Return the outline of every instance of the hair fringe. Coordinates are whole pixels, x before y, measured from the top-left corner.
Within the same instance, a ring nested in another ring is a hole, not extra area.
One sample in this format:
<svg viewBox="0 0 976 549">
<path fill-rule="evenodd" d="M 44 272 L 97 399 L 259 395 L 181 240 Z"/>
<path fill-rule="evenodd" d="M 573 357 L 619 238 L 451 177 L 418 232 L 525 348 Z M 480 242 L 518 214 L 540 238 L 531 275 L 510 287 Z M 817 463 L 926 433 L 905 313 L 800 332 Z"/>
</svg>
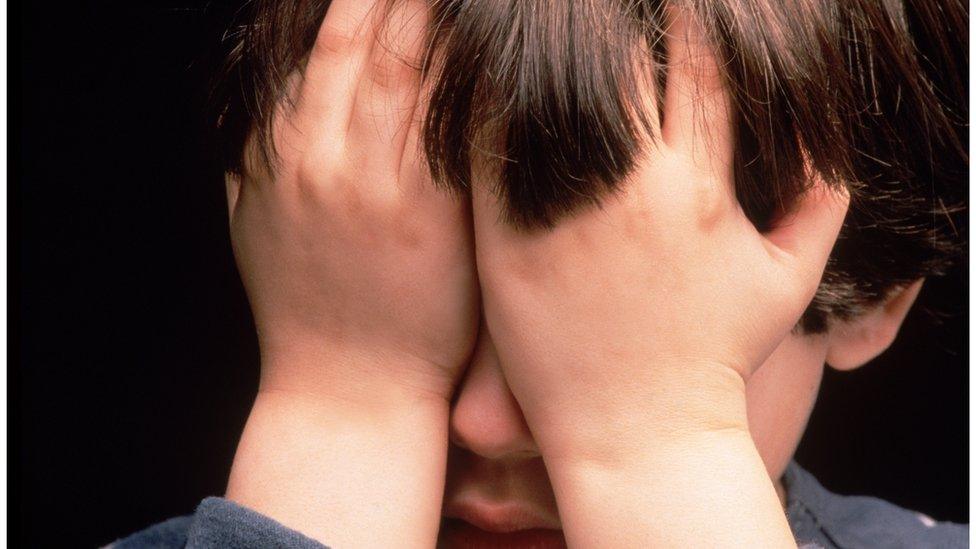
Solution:
<svg viewBox="0 0 976 549">
<path fill-rule="evenodd" d="M 823 331 L 829 318 L 850 319 L 884 298 L 889 289 L 944 272 L 963 251 L 968 148 L 968 11 L 963 0 L 849 0 L 845 2 L 741 0 L 674 0 L 670 3 L 692 11 L 714 47 L 733 102 L 736 143 L 734 173 L 737 196 L 749 218 L 762 231 L 811 185 L 810 169 L 832 185 L 844 185 L 852 192 L 852 205 L 819 290 L 801 324 L 808 331 Z M 432 91 L 423 128 L 423 150 L 436 184 L 462 194 L 472 188 L 472 164 L 485 156 L 499 161 L 493 190 L 503 199 L 508 223 L 527 229 L 550 228 L 561 218 L 601 202 L 632 170 L 642 147 L 649 146 L 649 114 L 638 100 L 644 79 L 651 78 L 662 91 L 667 54 L 662 38 L 666 0 L 431 0 L 430 48 L 421 70 Z M 266 164 L 274 165 L 271 125 L 275 109 L 287 103 L 286 79 L 303 68 L 330 0 L 250 0 L 239 14 L 224 41 L 228 60 L 214 81 L 214 121 L 228 171 L 243 172 L 247 140 L 252 137 Z"/>
</svg>

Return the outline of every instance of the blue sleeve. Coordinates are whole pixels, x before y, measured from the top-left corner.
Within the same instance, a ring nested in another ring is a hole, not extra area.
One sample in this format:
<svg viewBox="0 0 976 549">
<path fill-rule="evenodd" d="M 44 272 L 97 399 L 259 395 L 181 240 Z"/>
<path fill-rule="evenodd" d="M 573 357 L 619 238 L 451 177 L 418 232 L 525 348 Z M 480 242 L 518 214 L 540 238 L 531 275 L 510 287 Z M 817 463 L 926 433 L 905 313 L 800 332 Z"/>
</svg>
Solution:
<svg viewBox="0 0 976 549">
<path fill-rule="evenodd" d="M 208 497 L 201 502 L 192 516 L 174 518 L 139 532 L 110 545 L 111 549 L 233 549 L 256 548 L 281 549 L 329 549 L 324 545 L 261 514 L 222 498 Z"/>
<path fill-rule="evenodd" d="M 791 462 L 784 477 L 788 498 L 787 514 L 796 539 L 802 542 L 813 543 L 826 549 L 921 548 L 953 549 L 969 547 L 969 529 L 967 525 L 935 521 L 924 515 L 873 497 L 863 496 L 844 496 L 829 492 L 809 473 Z"/>
</svg>

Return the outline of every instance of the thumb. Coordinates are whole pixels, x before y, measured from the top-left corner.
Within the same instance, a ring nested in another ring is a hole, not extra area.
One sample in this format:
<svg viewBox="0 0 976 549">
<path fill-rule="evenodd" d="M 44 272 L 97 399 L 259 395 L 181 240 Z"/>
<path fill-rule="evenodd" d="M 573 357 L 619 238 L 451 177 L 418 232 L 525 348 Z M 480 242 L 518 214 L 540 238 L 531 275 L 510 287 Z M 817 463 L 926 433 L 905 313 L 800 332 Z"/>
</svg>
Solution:
<svg viewBox="0 0 976 549">
<path fill-rule="evenodd" d="M 815 288 L 823 274 L 826 263 L 840 232 L 850 203 L 850 192 L 845 188 L 831 188 L 819 177 L 817 183 L 802 195 L 792 210 L 779 221 L 775 223 L 771 231 L 764 235 L 768 243 L 784 253 L 794 270 Z"/>
</svg>

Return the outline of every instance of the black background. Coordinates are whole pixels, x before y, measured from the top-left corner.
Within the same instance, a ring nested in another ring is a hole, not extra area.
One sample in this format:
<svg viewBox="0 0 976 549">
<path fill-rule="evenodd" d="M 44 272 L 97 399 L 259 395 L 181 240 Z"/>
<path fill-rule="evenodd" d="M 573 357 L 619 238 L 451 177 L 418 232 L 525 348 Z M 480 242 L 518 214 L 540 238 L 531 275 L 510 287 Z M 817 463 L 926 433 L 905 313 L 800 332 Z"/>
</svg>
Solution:
<svg viewBox="0 0 976 549">
<path fill-rule="evenodd" d="M 235 270 L 227 236 L 222 179 L 198 127 L 206 79 L 212 68 L 215 45 L 236 3 L 162 2 L 28 3 L 10 6 L 10 363 L 10 536 L 29 545 L 95 546 L 172 515 L 188 513 L 203 496 L 221 493 L 257 380 L 257 348 L 245 297 Z M 946 520 L 968 521 L 968 273 L 963 265 L 946 278 L 929 282 L 895 346 L 874 363 L 847 375 L 828 372 L 820 401 L 797 457 L 832 490 L 873 494 Z"/>
</svg>

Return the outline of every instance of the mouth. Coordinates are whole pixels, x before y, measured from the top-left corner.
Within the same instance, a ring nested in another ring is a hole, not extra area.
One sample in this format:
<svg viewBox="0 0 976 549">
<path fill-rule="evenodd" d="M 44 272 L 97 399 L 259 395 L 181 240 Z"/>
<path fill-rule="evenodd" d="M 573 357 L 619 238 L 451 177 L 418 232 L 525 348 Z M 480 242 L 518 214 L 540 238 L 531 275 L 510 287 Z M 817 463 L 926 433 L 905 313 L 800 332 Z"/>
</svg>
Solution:
<svg viewBox="0 0 976 549">
<path fill-rule="evenodd" d="M 440 533 L 438 549 L 493 549 L 497 548 L 530 549 L 565 549 L 566 542 L 558 523 L 537 514 L 522 505 L 506 505 L 466 504 L 448 505 Z"/>
<path fill-rule="evenodd" d="M 498 549 L 502 548 L 521 549 L 566 549 L 566 543 L 561 531 L 547 528 L 534 528 L 514 530 L 503 532 L 485 530 L 461 519 L 445 519 L 442 524 L 438 545 L 438 549 Z"/>
</svg>

